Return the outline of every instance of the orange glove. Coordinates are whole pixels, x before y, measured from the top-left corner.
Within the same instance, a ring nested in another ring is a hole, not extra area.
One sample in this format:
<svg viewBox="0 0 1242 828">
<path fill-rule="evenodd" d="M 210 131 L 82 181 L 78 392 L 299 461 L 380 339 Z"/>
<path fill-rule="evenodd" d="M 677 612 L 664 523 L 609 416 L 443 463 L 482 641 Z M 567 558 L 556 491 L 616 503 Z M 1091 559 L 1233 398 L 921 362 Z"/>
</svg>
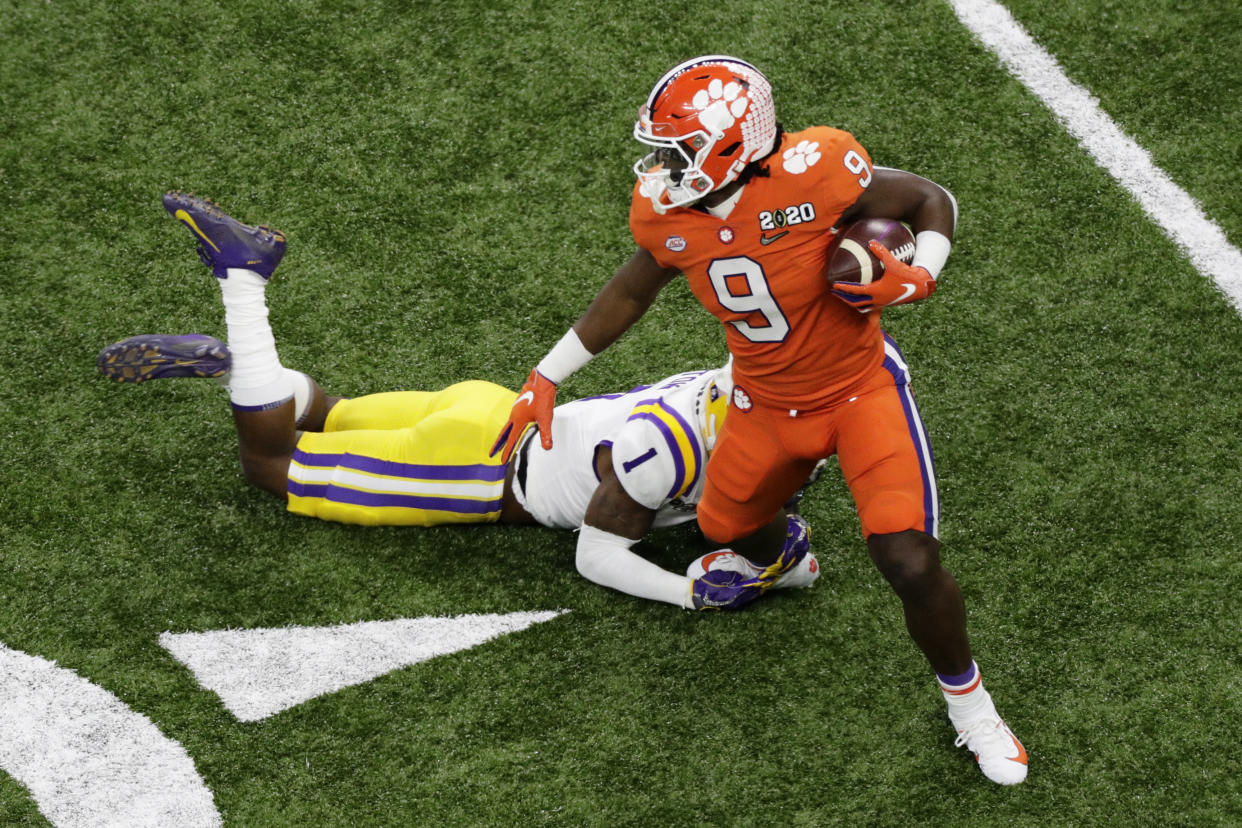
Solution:
<svg viewBox="0 0 1242 828">
<path fill-rule="evenodd" d="M 557 386 L 533 368 L 512 408 L 509 419 L 488 455 L 492 457 L 503 449 L 502 462 L 507 464 L 515 446 L 528 425 L 534 422 L 540 433 L 542 447 L 546 450 L 552 449 L 551 426 Z"/>
<path fill-rule="evenodd" d="M 866 313 L 877 307 L 902 304 L 928 298 L 936 288 L 936 282 L 925 268 L 911 266 L 899 260 L 878 241 L 872 240 L 869 245 L 871 251 L 885 266 L 880 278 L 868 284 L 849 282 L 835 282 L 830 291 L 860 312 Z"/>
</svg>

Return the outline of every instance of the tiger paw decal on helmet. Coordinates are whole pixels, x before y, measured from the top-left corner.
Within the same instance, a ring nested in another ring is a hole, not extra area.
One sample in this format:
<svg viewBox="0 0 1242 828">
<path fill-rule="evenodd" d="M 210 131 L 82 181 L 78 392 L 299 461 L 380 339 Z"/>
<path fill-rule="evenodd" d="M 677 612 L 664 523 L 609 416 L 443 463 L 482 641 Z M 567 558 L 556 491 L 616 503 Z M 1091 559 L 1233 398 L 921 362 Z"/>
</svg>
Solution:
<svg viewBox="0 0 1242 828">
<path fill-rule="evenodd" d="M 702 125 L 722 131 L 732 128 L 738 118 L 743 116 L 750 100 L 743 93 L 745 88 L 735 80 L 731 80 L 726 84 L 719 78 L 711 78 L 707 88 L 697 91 L 692 100 L 693 107 L 700 111 L 699 118 Z"/>
<path fill-rule="evenodd" d="M 689 60 L 671 69 L 658 81 L 638 114 L 633 137 L 654 150 L 634 164 L 634 172 L 642 183 L 641 192 L 650 199 L 657 213 L 689 204 L 733 182 L 749 162 L 765 157 L 776 146 L 777 126 L 770 82 L 753 65 L 729 56 L 711 55 Z"/>
</svg>

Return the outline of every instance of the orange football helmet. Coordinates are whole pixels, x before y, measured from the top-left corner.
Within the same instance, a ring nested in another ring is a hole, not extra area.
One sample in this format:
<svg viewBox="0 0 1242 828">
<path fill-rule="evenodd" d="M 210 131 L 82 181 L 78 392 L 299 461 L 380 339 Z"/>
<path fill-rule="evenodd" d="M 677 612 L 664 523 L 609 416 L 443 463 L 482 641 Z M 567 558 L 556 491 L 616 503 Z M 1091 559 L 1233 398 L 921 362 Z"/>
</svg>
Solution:
<svg viewBox="0 0 1242 828">
<path fill-rule="evenodd" d="M 655 149 L 636 163 L 633 169 L 642 183 L 642 190 L 659 213 L 688 204 L 734 181 L 748 163 L 771 153 L 778 132 L 770 83 L 761 72 L 749 63 L 729 56 L 711 55 L 694 58 L 673 68 L 658 81 L 640 111 L 634 129 L 634 138 Z"/>
</svg>

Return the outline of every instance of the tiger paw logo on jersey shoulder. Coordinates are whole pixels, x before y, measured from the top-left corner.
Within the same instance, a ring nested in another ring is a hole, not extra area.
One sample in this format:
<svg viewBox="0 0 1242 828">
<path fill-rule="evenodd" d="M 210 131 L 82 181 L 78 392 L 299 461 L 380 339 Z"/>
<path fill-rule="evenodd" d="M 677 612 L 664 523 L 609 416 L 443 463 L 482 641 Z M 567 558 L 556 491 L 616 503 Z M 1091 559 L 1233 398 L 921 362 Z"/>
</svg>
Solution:
<svg viewBox="0 0 1242 828">
<path fill-rule="evenodd" d="M 732 401 L 734 407 L 742 412 L 748 412 L 753 407 L 753 403 L 749 395 L 739 386 L 735 386 L 733 390 Z"/>
<path fill-rule="evenodd" d="M 730 244 L 734 241 L 735 233 L 731 227 L 727 226 L 722 226 L 718 232 L 718 238 L 722 244 Z"/>
<path fill-rule="evenodd" d="M 816 164 L 822 156 L 819 151 L 819 142 L 802 140 L 796 146 L 786 150 L 782 156 L 782 165 L 785 171 L 795 175 L 803 173 Z"/>
</svg>

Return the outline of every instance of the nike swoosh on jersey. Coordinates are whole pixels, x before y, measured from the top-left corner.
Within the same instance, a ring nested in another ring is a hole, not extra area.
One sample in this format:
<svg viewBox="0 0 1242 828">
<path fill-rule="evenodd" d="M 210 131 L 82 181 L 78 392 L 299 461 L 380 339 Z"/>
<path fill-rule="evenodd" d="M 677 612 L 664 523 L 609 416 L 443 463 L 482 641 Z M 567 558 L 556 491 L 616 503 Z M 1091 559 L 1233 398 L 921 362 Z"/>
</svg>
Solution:
<svg viewBox="0 0 1242 828">
<path fill-rule="evenodd" d="M 198 236 L 219 253 L 220 249 L 211 240 L 196 224 L 191 216 L 184 210 L 178 209 L 175 214 L 175 218 L 184 223 Z"/>
<path fill-rule="evenodd" d="M 525 391 L 516 398 L 514 405 L 516 405 L 524 401 L 533 404 L 534 400 L 534 396 L 533 391 Z"/>
<path fill-rule="evenodd" d="M 761 235 L 760 241 L 762 245 L 766 246 L 780 239 L 790 232 L 787 230 L 770 237 Z"/>
</svg>

